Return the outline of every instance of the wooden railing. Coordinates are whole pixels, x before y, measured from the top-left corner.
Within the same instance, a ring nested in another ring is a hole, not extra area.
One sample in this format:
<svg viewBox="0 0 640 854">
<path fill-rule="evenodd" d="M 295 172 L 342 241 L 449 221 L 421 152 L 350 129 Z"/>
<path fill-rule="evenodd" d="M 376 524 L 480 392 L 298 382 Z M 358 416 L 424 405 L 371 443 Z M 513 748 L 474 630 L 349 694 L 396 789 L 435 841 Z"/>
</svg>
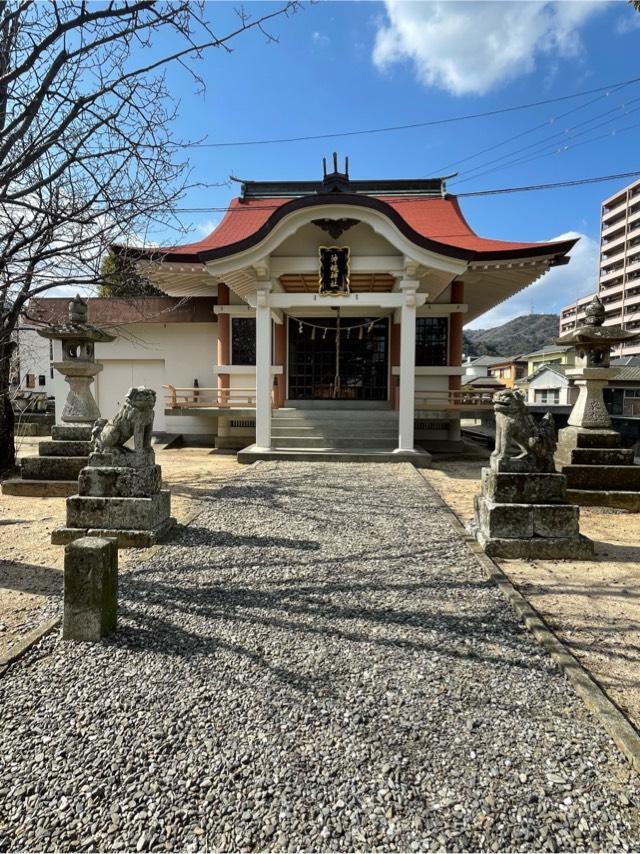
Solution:
<svg viewBox="0 0 640 854">
<path fill-rule="evenodd" d="M 415 411 L 472 410 L 491 410 L 493 406 L 492 398 L 493 392 L 457 390 L 445 390 L 441 391 L 418 391 L 415 395 Z"/>
<path fill-rule="evenodd" d="M 255 388 L 235 388 L 183 387 L 176 387 L 172 385 L 166 385 L 162 387 L 168 390 L 165 399 L 165 409 L 230 408 L 255 408 L 256 394 Z"/>
</svg>

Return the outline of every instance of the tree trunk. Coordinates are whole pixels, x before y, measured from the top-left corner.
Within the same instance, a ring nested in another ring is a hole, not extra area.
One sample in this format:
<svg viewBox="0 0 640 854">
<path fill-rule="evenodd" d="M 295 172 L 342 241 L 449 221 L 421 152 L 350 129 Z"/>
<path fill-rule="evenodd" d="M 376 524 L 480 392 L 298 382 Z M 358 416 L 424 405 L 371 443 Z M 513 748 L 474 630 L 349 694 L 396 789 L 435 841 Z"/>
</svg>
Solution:
<svg viewBox="0 0 640 854">
<path fill-rule="evenodd" d="M 9 370 L 10 364 L 10 346 L 0 344 L 0 473 L 13 467 L 15 463 L 14 415 L 10 397 Z"/>
</svg>

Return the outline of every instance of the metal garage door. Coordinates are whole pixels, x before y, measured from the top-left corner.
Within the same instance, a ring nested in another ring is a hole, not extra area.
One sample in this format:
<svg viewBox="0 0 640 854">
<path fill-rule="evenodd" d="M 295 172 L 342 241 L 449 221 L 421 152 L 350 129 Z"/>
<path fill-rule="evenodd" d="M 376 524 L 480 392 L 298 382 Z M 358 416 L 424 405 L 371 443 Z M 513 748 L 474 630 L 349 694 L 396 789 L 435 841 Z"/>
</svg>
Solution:
<svg viewBox="0 0 640 854">
<path fill-rule="evenodd" d="M 165 430 L 164 405 L 164 391 L 162 387 L 165 381 L 165 369 L 164 360 L 120 360 L 100 359 L 104 370 L 96 377 L 97 393 L 97 401 L 103 418 L 111 418 L 121 407 L 129 387 L 143 385 L 156 391 L 157 398 L 155 410 L 154 431 L 161 431 Z"/>
</svg>

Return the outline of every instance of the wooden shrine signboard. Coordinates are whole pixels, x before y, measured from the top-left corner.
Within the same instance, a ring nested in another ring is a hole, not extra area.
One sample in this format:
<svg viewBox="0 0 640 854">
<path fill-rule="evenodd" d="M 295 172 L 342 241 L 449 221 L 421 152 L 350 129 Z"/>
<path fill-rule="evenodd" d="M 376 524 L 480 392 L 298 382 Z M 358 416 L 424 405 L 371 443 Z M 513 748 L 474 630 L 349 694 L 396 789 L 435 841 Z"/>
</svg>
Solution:
<svg viewBox="0 0 640 854">
<path fill-rule="evenodd" d="M 321 247 L 319 249 L 319 295 L 349 296 L 350 268 L 350 249 L 346 247 Z"/>
</svg>

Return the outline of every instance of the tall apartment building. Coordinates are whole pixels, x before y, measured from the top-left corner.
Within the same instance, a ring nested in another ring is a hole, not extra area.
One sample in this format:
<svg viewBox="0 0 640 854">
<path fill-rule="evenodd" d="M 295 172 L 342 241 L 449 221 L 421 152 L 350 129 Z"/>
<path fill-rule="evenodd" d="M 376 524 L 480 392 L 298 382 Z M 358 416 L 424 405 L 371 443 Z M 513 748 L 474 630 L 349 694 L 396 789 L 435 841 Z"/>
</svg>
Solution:
<svg viewBox="0 0 640 854">
<path fill-rule="evenodd" d="M 605 325 L 621 325 L 628 330 L 640 330 L 640 179 L 604 200 L 601 214 L 600 268 L 599 272 L 598 293 L 606 309 Z M 584 308 L 594 295 L 589 295 L 562 309 L 560 316 L 560 334 L 571 330 L 584 319 Z M 640 355 L 640 340 L 629 344 L 623 344 L 612 351 L 613 357 Z"/>
</svg>

